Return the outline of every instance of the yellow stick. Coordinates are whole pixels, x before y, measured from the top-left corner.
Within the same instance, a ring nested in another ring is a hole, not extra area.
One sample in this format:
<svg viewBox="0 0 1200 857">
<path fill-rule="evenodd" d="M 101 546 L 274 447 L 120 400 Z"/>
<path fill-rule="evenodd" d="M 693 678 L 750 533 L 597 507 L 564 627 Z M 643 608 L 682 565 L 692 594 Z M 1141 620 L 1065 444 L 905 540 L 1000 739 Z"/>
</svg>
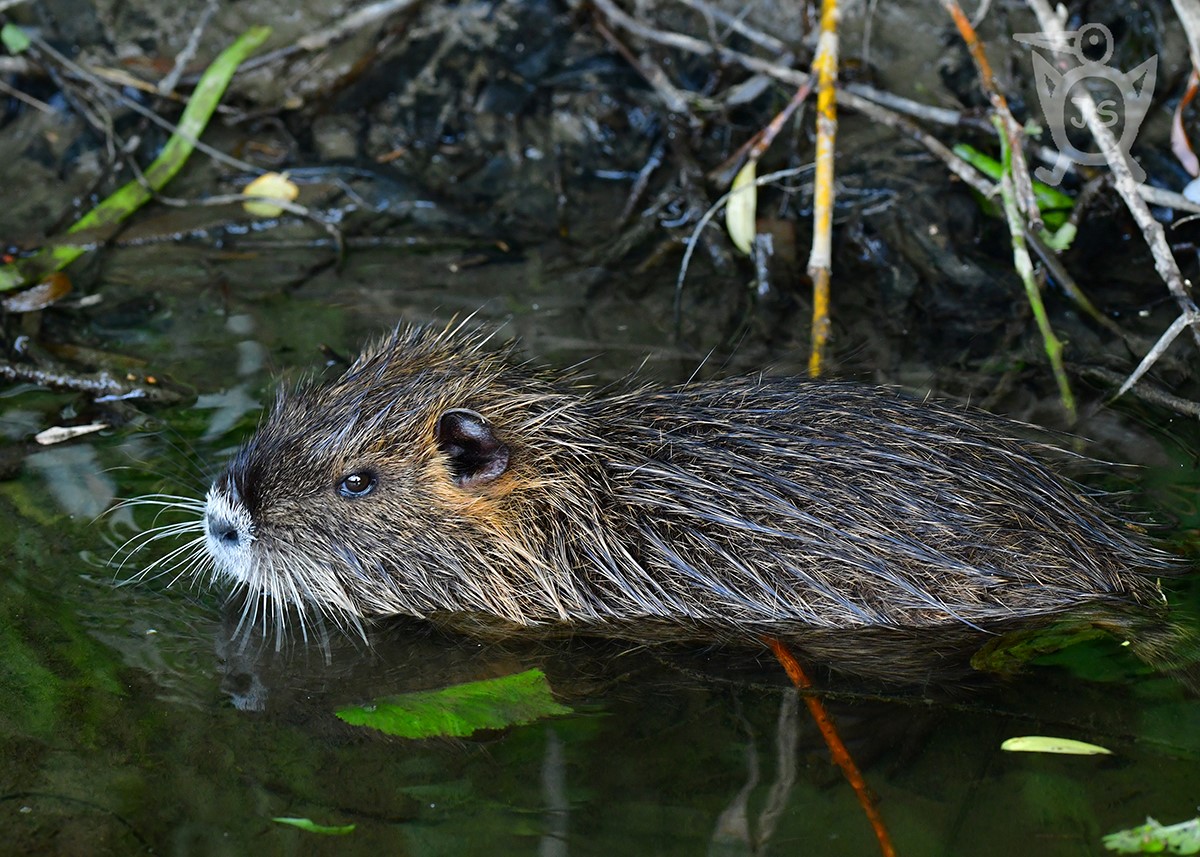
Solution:
<svg viewBox="0 0 1200 857">
<path fill-rule="evenodd" d="M 837 32 L 838 12 L 836 0 L 822 0 L 822 8 L 818 49 L 813 68 L 817 78 L 817 133 L 814 187 L 814 220 L 812 244 L 808 265 L 808 273 L 813 282 L 813 303 L 812 336 L 809 369 L 810 376 L 816 377 L 821 374 L 830 332 L 829 308 L 832 253 L 832 226 L 834 195 L 834 160 L 837 125 L 836 92 L 838 61 L 838 37 Z"/>
</svg>

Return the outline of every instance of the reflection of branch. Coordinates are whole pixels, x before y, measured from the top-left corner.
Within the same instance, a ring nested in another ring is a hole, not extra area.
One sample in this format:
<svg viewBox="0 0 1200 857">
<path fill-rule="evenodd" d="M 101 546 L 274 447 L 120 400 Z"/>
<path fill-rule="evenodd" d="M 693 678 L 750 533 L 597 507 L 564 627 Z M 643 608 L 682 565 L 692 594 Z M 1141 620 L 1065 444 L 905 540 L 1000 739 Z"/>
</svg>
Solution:
<svg viewBox="0 0 1200 857">
<path fill-rule="evenodd" d="M 866 782 L 838 734 L 831 718 L 818 696 L 813 693 L 812 683 L 796 658 L 782 641 L 772 637 L 762 637 L 763 642 L 770 648 L 796 687 L 804 692 L 804 700 L 835 761 L 852 787 L 864 812 L 867 816 L 884 857 L 895 857 L 896 852 L 872 794 Z"/>
<path fill-rule="evenodd" d="M 158 402 L 173 402 L 183 398 L 179 393 L 161 385 L 153 376 L 138 377 L 130 375 L 119 377 L 107 371 L 85 373 L 0 361 L 0 379 L 16 382 L 24 382 L 53 389 L 61 389 L 86 393 L 95 397 L 98 402 L 133 399 L 139 399 Z"/>
</svg>

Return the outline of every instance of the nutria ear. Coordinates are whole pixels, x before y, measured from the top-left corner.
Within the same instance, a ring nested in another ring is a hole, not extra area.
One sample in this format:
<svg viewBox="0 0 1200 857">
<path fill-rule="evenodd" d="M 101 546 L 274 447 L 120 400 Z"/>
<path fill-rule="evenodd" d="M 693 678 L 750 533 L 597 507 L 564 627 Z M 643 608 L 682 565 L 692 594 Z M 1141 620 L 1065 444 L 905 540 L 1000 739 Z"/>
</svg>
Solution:
<svg viewBox="0 0 1200 857">
<path fill-rule="evenodd" d="M 435 435 L 439 448 L 449 459 L 454 480 L 460 487 L 471 488 L 486 485 L 504 473 L 509 463 L 509 447 L 496 436 L 484 417 L 478 413 L 465 409 L 452 409 L 443 413 L 438 422 Z"/>
</svg>

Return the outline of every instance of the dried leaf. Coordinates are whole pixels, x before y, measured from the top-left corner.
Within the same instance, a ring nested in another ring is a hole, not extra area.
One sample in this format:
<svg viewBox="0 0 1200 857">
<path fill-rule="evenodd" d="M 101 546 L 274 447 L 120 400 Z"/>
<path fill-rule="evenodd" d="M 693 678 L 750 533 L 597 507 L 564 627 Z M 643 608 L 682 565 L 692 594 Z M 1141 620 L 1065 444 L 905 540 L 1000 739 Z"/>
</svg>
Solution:
<svg viewBox="0 0 1200 857">
<path fill-rule="evenodd" d="M 58 271 L 48 275 L 36 285 L 19 293 L 4 299 L 0 304 L 6 311 L 14 313 L 25 313 L 44 309 L 61 299 L 72 291 L 71 279 L 65 274 Z"/>
<path fill-rule="evenodd" d="M 38 444 L 46 446 L 60 443 L 84 435 L 103 430 L 109 427 L 107 423 L 93 423 L 93 424 L 73 426 L 57 426 L 46 429 L 35 435 L 35 440 Z"/>
<path fill-rule="evenodd" d="M 242 191 L 243 195 L 264 198 L 243 203 L 245 210 L 254 216 L 268 218 L 278 217 L 284 209 L 268 200 L 279 200 L 290 203 L 298 197 L 299 189 L 288 177 L 286 173 L 269 172 L 260 176 L 248 184 Z"/>
<path fill-rule="evenodd" d="M 757 161 L 749 159 L 733 180 L 729 197 L 726 204 L 726 227 L 731 240 L 737 249 L 746 254 L 750 254 L 756 233 L 756 211 L 757 189 L 755 185 Z"/>
<path fill-rule="evenodd" d="M 1171 149 L 1185 170 L 1194 178 L 1200 177 L 1200 163 L 1190 144 L 1183 122 L 1183 113 L 1196 95 L 1200 81 L 1194 68 L 1189 79 L 1187 90 L 1176 106 L 1172 119 L 1171 130 Z"/>
</svg>

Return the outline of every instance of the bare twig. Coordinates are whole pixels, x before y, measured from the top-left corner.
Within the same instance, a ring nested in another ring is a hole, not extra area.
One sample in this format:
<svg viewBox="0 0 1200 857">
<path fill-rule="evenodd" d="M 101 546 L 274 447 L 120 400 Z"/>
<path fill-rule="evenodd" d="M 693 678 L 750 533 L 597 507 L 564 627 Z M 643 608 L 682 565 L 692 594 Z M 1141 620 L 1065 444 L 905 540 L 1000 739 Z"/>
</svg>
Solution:
<svg viewBox="0 0 1200 857">
<path fill-rule="evenodd" d="M 991 103 L 994 113 L 1002 119 L 1001 123 L 995 123 L 998 134 L 1006 138 L 1012 161 L 1012 179 L 1020 211 L 1033 231 L 1041 230 L 1043 225 L 1022 147 L 1024 132 L 1011 113 L 1004 95 L 998 87 L 985 51 L 972 25 L 956 0 L 942 0 L 942 4 L 954 21 L 977 68 L 981 87 Z"/>
<path fill-rule="evenodd" d="M 839 88 L 841 104 L 862 111 L 862 103 L 877 104 L 920 120 L 951 127 L 963 126 L 965 120 L 961 112 L 945 108 L 936 107 L 880 90 L 865 84 L 852 82 L 840 84 Z"/>
<path fill-rule="evenodd" d="M 732 31 L 765 49 L 779 55 L 789 54 L 788 46 L 780 40 L 746 24 L 741 18 L 731 15 L 724 10 L 704 0 L 676 0 L 680 3 L 726 26 Z"/>
<path fill-rule="evenodd" d="M 299 53 L 319 51 L 359 30 L 383 20 L 388 16 L 406 11 L 423 0 L 383 0 L 355 10 L 339 20 L 286 46 L 256 57 L 245 65 L 242 71 L 248 71 L 278 62 Z"/>
<path fill-rule="evenodd" d="M 880 123 L 910 137 L 920 143 L 933 155 L 943 162 L 952 173 L 985 197 L 992 197 L 996 192 L 996 185 L 983 174 L 957 155 L 939 140 L 906 117 L 884 106 L 865 99 L 860 99 L 858 105 L 854 109 Z M 845 103 L 847 93 L 843 89 L 841 102 Z"/>
<path fill-rule="evenodd" d="M 634 55 L 598 18 L 593 22 L 597 31 L 655 91 L 669 112 L 684 115 L 689 115 L 688 97 L 672 84 L 659 65 L 644 57 L 640 58 Z"/>
<path fill-rule="evenodd" d="M 723 186 L 732 179 L 732 174 L 742 167 L 744 162 L 760 160 L 788 121 L 811 92 L 811 85 L 805 84 L 798 88 L 788 103 L 770 122 L 738 148 L 726 161 L 708 172 L 709 179 Z"/>
<path fill-rule="evenodd" d="M 343 234 L 336 223 L 308 207 L 294 202 L 276 197 L 241 193 L 216 195 L 194 199 L 183 199 L 165 196 L 157 192 L 155 200 L 170 207 L 182 208 L 205 207 L 218 207 L 226 205 L 242 205 L 248 202 L 263 202 L 313 222 L 324 230 L 331 237 L 339 262 L 344 255 L 345 245 Z M 144 182 L 144 177 L 138 176 Z"/>
<path fill-rule="evenodd" d="M 1173 394 L 1155 385 L 1142 382 L 1132 388 L 1132 394 L 1146 402 L 1200 419 L 1200 403 Z M 1120 385 L 1124 379 L 1124 375 L 1102 367 L 1093 365 L 1071 367 L 1080 376 L 1090 377 L 1111 386 Z"/>
<path fill-rule="evenodd" d="M 24 382 L 54 389 L 63 389 L 91 394 L 99 402 L 132 399 L 141 399 L 158 402 L 177 402 L 182 397 L 178 391 L 165 387 L 152 377 L 128 375 L 119 377 L 107 371 L 92 373 L 75 373 L 57 368 L 48 368 L 0 361 L 0 379 L 17 382 Z"/>
<path fill-rule="evenodd" d="M 40 100 L 19 90 L 0 80 L 0 92 L 11 97 L 15 98 L 44 113 L 51 114 L 55 112 L 51 106 Z"/>
<path fill-rule="evenodd" d="M 198 49 L 201 37 L 207 26 L 220 4 L 220 0 L 208 0 L 189 36 L 188 40 L 183 49 L 177 55 L 171 71 L 159 81 L 157 88 L 159 93 L 165 95 L 173 93 L 177 84 L 187 65 L 194 57 Z"/>
<path fill-rule="evenodd" d="M 315 51 L 323 49 L 332 43 L 345 38 L 351 34 L 420 3 L 423 0 L 380 0 L 380 1 L 355 10 L 333 24 L 298 40 L 296 45 L 306 51 Z"/>
<path fill-rule="evenodd" d="M 1138 184 L 1137 189 L 1138 195 L 1147 202 L 1152 204 L 1190 212 L 1194 214 L 1200 214 L 1200 204 L 1187 199 L 1180 193 L 1146 184 Z"/>
<path fill-rule="evenodd" d="M 1115 397 L 1119 397 L 1133 387 L 1169 347 L 1186 326 L 1196 323 L 1185 311 L 1176 318 L 1121 386 Z"/>
<path fill-rule="evenodd" d="M 264 172 L 260 167 L 235 158 L 181 132 L 178 126 L 164 119 L 152 110 L 125 95 L 88 70 L 78 65 L 37 36 L 30 37 L 37 50 L 104 95 L 144 117 L 154 124 L 173 134 L 179 134 L 198 150 L 218 162 L 255 174 Z"/>
</svg>

